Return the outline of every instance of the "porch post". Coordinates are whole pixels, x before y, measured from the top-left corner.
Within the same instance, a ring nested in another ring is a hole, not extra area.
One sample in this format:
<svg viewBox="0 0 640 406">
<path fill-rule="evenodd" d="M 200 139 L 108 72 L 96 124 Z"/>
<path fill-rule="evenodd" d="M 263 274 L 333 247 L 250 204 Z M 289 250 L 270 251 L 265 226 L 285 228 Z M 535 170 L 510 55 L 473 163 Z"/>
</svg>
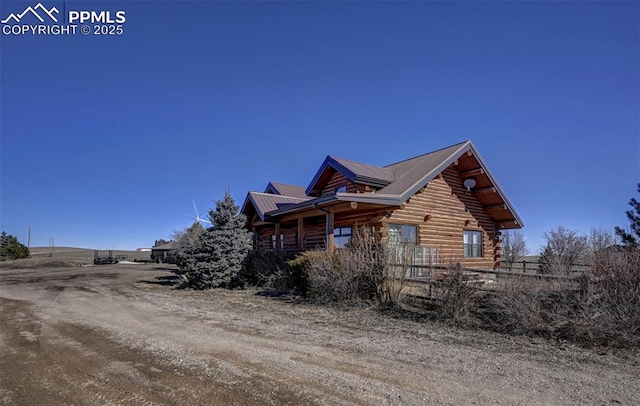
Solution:
<svg viewBox="0 0 640 406">
<path fill-rule="evenodd" d="M 303 251 L 304 247 L 303 245 L 304 243 L 304 237 L 303 239 L 304 233 L 304 219 L 300 216 L 297 221 L 297 244 L 298 250 L 299 252 Z"/>
<path fill-rule="evenodd" d="M 327 251 L 332 253 L 334 250 L 334 213 L 332 212 L 328 212 L 326 216 L 326 221 L 327 247 Z"/>
<path fill-rule="evenodd" d="M 280 239 L 280 224 L 281 223 L 277 222 L 275 224 L 275 251 L 279 251 L 280 249 L 281 244 Z"/>
<path fill-rule="evenodd" d="M 257 233 L 257 229 L 254 225 L 251 229 L 252 235 L 252 245 L 254 250 L 256 250 L 260 249 L 258 241 Z"/>
</svg>

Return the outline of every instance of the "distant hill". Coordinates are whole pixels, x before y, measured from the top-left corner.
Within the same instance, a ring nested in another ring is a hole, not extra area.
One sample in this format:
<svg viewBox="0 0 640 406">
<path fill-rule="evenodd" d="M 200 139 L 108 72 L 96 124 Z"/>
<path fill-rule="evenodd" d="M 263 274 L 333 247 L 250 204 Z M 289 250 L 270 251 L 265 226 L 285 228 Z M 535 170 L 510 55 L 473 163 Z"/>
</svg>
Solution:
<svg viewBox="0 0 640 406">
<path fill-rule="evenodd" d="M 67 247 L 53 247 L 53 253 L 51 247 L 30 247 L 30 253 L 33 258 L 37 258 L 48 257 L 61 260 L 78 261 L 84 263 L 92 264 L 94 259 L 94 249 Z M 138 260 L 150 259 L 150 252 L 144 252 L 132 250 L 113 250 L 113 256 L 126 256 L 128 260 L 140 259 Z M 99 250 L 100 256 L 108 256 L 108 250 Z"/>
</svg>

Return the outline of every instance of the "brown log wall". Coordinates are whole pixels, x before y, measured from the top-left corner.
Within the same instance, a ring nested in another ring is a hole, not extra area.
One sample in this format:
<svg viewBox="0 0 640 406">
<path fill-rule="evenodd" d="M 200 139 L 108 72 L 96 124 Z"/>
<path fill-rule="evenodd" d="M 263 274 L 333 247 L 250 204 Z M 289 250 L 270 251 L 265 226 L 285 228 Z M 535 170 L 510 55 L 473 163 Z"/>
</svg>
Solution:
<svg viewBox="0 0 640 406">
<path fill-rule="evenodd" d="M 473 194 L 467 192 L 455 167 L 452 165 L 420 191 L 410 198 L 403 208 L 397 209 L 388 217 L 384 216 L 386 210 L 369 210 L 364 213 L 356 210 L 336 213 L 334 223 L 335 227 L 363 225 L 373 225 L 385 235 L 387 224 L 405 224 L 418 226 L 419 245 L 438 247 L 440 265 L 458 261 L 468 267 L 482 269 L 493 269 L 499 265 L 500 246 L 495 237 L 498 231 L 493 220 Z M 325 249 L 325 218 L 324 214 L 317 217 L 304 218 L 304 250 Z M 481 231 L 483 235 L 483 258 L 463 258 L 463 230 Z M 297 222 L 290 221 L 281 225 L 281 233 L 284 237 L 284 250 L 297 250 Z M 335 188 L 346 183 L 350 192 L 356 187 L 365 187 L 351 183 L 341 174 L 336 172 L 323 191 L 334 193 Z M 259 228 L 258 232 L 261 249 L 271 250 L 271 237 L 274 233 L 274 225 L 267 225 Z"/>
<path fill-rule="evenodd" d="M 367 188 L 365 185 L 356 184 L 347 179 L 344 175 L 338 172 L 335 172 L 324 187 L 322 191 L 322 195 L 335 194 L 335 189 L 342 186 L 346 186 L 349 193 L 357 193 L 359 192 L 364 193 Z"/>
<path fill-rule="evenodd" d="M 412 196 L 404 207 L 394 211 L 389 218 L 384 220 L 384 224 L 399 224 L 418 225 L 419 245 L 438 247 L 439 253 L 439 262 L 443 264 L 450 262 L 460 262 L 465 266 L 483 269 L 493 269 L 497 264 L 499 249 L 499 245 L 493 238 L 496 232 L 495 223 L 479 202 L 471 193 L 467 193 L 455 167 L 451 166 L 442 173 L 442 177 L 435 178 L 421 191 Z M 463 230 L 481 231 L 483 235 L 483 258 L 463 258 Z"/>
<path fill-rule="evenodd" d="M 303 230 L 304 235 L 303 240 L 304 245 L 303 250 L 325 249 L 325 232 L 324 215 L 321 223 L 313 217 L 310 221 L 306 218 Z M 298 251 L 297 236 L 298 236 L 297 223 L 291 222 L 282 224 L 280 230 L 284 243 L 283 248 L 277 248 L 288 251 Z M 258 248 L 262 250 L 272 250 L 272 237 L 275 231 L 275 225 L 266 225 L 257 229 L 257 236 L 259 243 Z"/>
</svg>

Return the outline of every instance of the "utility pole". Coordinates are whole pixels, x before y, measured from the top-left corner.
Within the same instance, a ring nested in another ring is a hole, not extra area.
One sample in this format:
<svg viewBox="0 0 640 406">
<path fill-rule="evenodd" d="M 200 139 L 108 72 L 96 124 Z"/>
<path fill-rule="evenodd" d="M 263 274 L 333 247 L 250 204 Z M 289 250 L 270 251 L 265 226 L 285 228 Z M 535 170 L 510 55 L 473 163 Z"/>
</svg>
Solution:
<svg viewBox="0 0 640 406">
<path fill-rule="evenodd" d="M 29 224 L 28 231 L 28 242 L 27 246 L 29 250 L 30 248 L 30 243 L 31 231 L 31 227 Z"/>
</svg>

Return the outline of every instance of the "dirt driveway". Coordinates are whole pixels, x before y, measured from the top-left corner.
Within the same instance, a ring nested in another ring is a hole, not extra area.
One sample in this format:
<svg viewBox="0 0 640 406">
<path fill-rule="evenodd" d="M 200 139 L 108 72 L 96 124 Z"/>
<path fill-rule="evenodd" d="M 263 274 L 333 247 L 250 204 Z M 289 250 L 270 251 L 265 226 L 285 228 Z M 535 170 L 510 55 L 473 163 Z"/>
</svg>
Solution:
<svg viewBox="0 0 640 406">
<path fill-rule="evenodd" d="M 171 289 L 172 273 L 155 265 L 120 265 L 63 269 L 0 269 L 0 404 L 41 405 L 174 404 L 178 405 L 325 404 L 408 405 L 452 404 L 556 405 L 579 404 L 640 404 L 640 365 L 638 356 L 602 353 L 525 338 L 511 338 L 489 333 L 459 330 L 436 323 L 396 319 L 367 308 L 338 309 L 291 302 L 285 300 L 260 296 L 250 291 L 189 292 Z"/>
</svg>

